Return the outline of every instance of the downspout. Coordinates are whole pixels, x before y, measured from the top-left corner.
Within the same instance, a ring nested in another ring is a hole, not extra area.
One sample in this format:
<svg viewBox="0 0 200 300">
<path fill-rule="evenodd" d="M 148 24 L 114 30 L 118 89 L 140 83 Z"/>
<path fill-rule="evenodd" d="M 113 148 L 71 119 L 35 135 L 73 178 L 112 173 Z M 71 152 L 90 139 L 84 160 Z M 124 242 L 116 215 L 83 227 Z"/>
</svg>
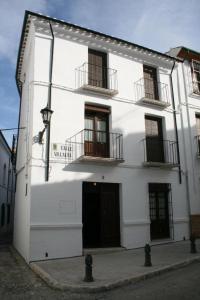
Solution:
<svg viewBox="0 0 200 300">
<path fill-rule="evenodd" d="M 47 106 L 50 110 L 51 109 L 51 105 L 52 89 L 52 84 L 53 66 L 54 48 L 54 35 L 51 23 L 50 21 L 49 24 L 52 38 L 51 45 L 50 54 L 50 58 L 49 77 L 49 82 L 48 95 L 48 99 Z M 46 158 L 45 177 L 45 181 L 48 181 L 49 179 L 49 164 L 50 146 L 50 137 L 51 119 L 48 125 L 47 124 L 46 135 Z"/>
<path fill-rule="evenodd" d="M 172 95 L 172 100 L 173 114 L 174 122 L 175 132 L 177 147 L 177 156 L 178 162 L 179 178 L 179 182 L 181 185 L 182 181 L 181 167 L 180 162 L 180 152 L 179 148 L 178 131 L 177 126 L 176 111 L 174 95 L 174 91 L 173 84 L 172 75 L 175 65 L 175 61 L 174 61 L 170 74 L 170 79 Z"/>
<path fill-rule="evenodd" d="M 186 110 L 188 125 L 189 138 L 190 146 L 190 150 L 192 154 L 192 140 L 191 133 L 190 128 L 191 130 L 190 122 L 190 118 L 188 108 L 188 102 L 186 85 L 186 81 L 184 69 L 184 66 L 185 58 L 182 63 L 182 69 L 184 88 L 184 93 L 186 105 Z M 189 223 L 189 233 L 191 237 L 192 235 L 192 219 L 191 206 L 190 187 L 188 175 L 188 168 L 187 161 L 187 157 L 185 158 L 186 162 L 186 188 L 188 201 L 188 205 Z M 194 168 L 193 159 L 192 161 L 192 168 L 194 172 Z M 193 175 L 193 185 L 194 183 L 194 173 Z M 194 188 L 195 190 L 195 185 Z M 185 147 L 185 144 L 184 145 Z"/>
</svg>

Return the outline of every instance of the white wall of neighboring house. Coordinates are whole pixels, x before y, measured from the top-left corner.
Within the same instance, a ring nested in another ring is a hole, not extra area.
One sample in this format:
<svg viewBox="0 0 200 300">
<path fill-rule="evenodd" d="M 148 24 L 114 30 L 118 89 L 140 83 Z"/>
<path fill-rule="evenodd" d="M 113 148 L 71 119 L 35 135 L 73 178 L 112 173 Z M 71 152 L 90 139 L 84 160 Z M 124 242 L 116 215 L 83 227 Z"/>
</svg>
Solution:
<svg viewBox="0 0 200 300">
<path fill-rule="evenodd" d="M 182 134 L 182 128 L 186 123 L 186 117 L 177 112 L 184 97 L 183 87 L 178 81 L 176 76 L 182 76 L 181 63 L 177 63 L 173 75 L 174 91 L 177 113 L 176 112 L 179 138 L 182 182 L 180 185 L 178 168 L 148 168 L 143 166 L 144 158 L 144 151 L 142 141 L 145 137 L 145 115 L 157 116 L 162 118 L 164 131 L 164 139 L 175 141 L 176 137 L 175 133 L 170 76 L 173 60 L 166 61 L 157 55 L 126 49 L 122 46 L 94 39 L 66 29 L 63 35 L 59 34 L 59 25 L 55 29 L 55 42 L 54 47 L 51 108 L 53 112 L 51 121 L 49 182 L 45 182 L 45 133 L 43 145 L 37 142 L 38 132 L 43 129 L 43 125 L 40 110 L 46 106 L 48 98 L 51 34 L 40 29 L 36 22 L 31 26 L 22 73 L 26 75 L 22 91 L 20 125 L 26 127 L 25 131 L 20 131 L 18 146 L 17 167 L 17 182 L 15 220 L 15 234 L 14 245 L 27 261 L 82 255 L 82 182 L 120 183 L 120 222 L 121 246 L 129 249 L 143 246 L 150 241 L 150 227 L 148 183 L 166 183 L 171 184 L 172 216 L 171 239 L 177 241 L 189 237 L 189 223 L 185 157 L 190 152 L 191 144 L 187 154 L 182 144 L 188 137 Z M 64 144 L 67 139 L 84 129 L 85 103 L 91 103 L 107 106 L 111 108 L 109 131 L 123 134 L 124 162 L 113 165 L 109 164 L 87 163 L 76 162 L 70 163 L 64 159 L 51 157 L 52 144 Z M 103 51 L 108 53 L 108 67 L 117 70 L 118 84 L 118 94 L 112 97 L 82 91 L 77 89 L 76 74 L 75 70 L 88 60 L 88 47 Z M 155 106 L 143 105 L 137 102 L 135 82 L 143 77 L 143 64 L 151 65 L 157 68 L 159 81 L 168 85 L 170 106 L 161 109 Z M 197 203 L 197 195 L 190 190 L 192 201 L 192 209 L 195 211 L 200 209 Z M 191 115 L 190 123 L 194 125 L 195 118 Z M 199 193 L 199 185 L 195 180 L 196 189 Z M 191 97 L 189 101 L 197 101 Z"/>
<path fill-rule="evenodd" d="M 10 233 L 12 229 L 12 218 L 13 214 L 14 198 L 14 191 L 15 181 L 13 167 L 11 161 L 11 151 L 9 147 L 2 134 L 1 132 L 0 135 L 0 240 L 4 238 L 6 234 Z"/>
<path fill-rule="evenodd" d="M 196 114 L 200 114 L 200 95 L 193 93 L 193 88 L 191 68 L 191 63 L 186 60 L 179 65 L 178 75 L 180 94 L 180 101 L 178 106 L 180 111 L 180 115 L 182 124 L 182 135 L 184 136 L 184 140 L 182 145 L 185 152 L 185 157 L 186 167 L 185 169 L 187 173 L 190 204 L 191 215 L 200 214 L 200 160 L 197 154 L 198 150 L 196 138 L 197 135 Z"/>
</svg>

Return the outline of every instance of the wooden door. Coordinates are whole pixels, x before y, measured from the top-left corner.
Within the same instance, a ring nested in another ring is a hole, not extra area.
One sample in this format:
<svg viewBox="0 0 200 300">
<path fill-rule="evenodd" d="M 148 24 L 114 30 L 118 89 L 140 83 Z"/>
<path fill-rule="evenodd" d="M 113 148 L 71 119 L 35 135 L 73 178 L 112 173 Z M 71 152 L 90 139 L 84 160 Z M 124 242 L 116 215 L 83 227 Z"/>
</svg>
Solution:
<svg viewBox="0 0 200 300">
<path fill-rule="evenodd" d="M 88 156 L 105 157 L 109 157 L 109 138 L 108 123 L 108 119 L 109 115 L 105 113 L 105 114 L 97 112 L 93 111 L 95 112 L 86 112 L 85 119 L 85 151 L 85 155 Z"/>
<path fill-rule="evenodd" d="M 114 184 L 106 183 L 101 185 L 101 217 L 102 221 L 101 226 L 101 244 L 105 247 L 109 247 L 120 246 L 120 226 L 119 205 L 119 188 L 118 184 Z"/>
<path fill-rule="evenodd" d="M 168 193 L 168 185 L 166 184 L 150 184 L 149 189 L 149 194 L 150 216 L 150 220 L 151 222 L 150 227 L 151 239 L 157 239 L 168 238 L 170 237 L 169 222 L 169 214 Z"/>
<path fill-rule="evenodd" d="M 95 247 L 100 247 L 101 245 L 101 241 L 100 237 L 101 231 L 101 223 L 100 196 L 100 187 L 98 183 L 87 182 L 83 182 L 83 200 L 82 211 L 83 233 L 83 246 L 84 248 Z"/>
<path fill-rule="evenodd" d="M 146 65 L 144 65 L 143 68 L 144 77 L 144 81 L 145 97 L 151 99 L 155 100 L 159 100 L 158 90 L 157 73 L 156 68 L 151 67 Z"/>
<path fill-rule="evenodd" d="M 106 53 L 100 52 L 95 50 L 89 49 L 88 54 L 88 84 L 94 86 L 98 87 L 107 88 L 107 57 Z"/>
<path fill-rule="evenodd" d="M 163 141 L 162 124 L 162 120 L 163 119 L 150 116 L 145 116 L 145 120 L 146 140 L 146 158 L 148 162 L 164 162 L 164 146 Z"/>
<path fill-rule="evenodd" d="M 82 210 L 83 216 L 83 247 L 111 247 L 120 246 L 120 226 L 119 203 L 119 185 L 117 184 L 104 183 L 84 182 L 83 185 L 83 206 Z"/>
</svg>

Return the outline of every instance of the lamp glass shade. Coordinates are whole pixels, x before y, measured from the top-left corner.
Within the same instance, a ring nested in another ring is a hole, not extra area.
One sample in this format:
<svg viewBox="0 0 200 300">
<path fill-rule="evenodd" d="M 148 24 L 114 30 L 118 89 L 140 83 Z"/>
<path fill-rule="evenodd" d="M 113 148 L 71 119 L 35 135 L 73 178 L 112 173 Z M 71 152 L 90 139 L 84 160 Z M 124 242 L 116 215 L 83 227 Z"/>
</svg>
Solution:
<svg viewBox="0 0 200 300">
<path fill-rule="evenodd" d="M 51 117 L 51 116 L 53 112 L 53 111 L 48 108 L 48 107 L 43 108 L 45 109 L 41 109 L 41 111 L 40 111 L 42 115 L 43 122 L 45 126 L 49 124 Z"/>
</svg>

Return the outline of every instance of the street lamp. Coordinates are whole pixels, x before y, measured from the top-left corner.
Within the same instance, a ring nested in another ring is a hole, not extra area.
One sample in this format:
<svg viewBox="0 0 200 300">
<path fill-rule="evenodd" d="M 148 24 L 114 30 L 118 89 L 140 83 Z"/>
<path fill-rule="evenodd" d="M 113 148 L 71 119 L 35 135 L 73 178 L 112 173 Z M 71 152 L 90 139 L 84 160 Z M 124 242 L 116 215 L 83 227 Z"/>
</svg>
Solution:
<svg viewBox="0 0 200 300">
<path fill-rule="evenodd" d="M 47 107 L 49 106 L 44 107 L 46 108 L 41 109 L 40 113 L 42 114 L 43 123 L 45 127 L 44 128 L 43 130 L 39 132 L 38 139 L 39 143 L 42 144 L 43 135 L 45 131 L 45 130 L 49 124 L 50 122 L 51 116 L 53 112 L 52 110 Z"/>
</svg>

